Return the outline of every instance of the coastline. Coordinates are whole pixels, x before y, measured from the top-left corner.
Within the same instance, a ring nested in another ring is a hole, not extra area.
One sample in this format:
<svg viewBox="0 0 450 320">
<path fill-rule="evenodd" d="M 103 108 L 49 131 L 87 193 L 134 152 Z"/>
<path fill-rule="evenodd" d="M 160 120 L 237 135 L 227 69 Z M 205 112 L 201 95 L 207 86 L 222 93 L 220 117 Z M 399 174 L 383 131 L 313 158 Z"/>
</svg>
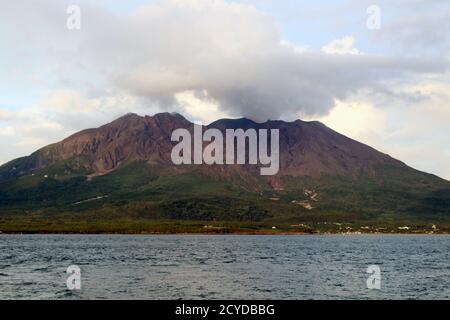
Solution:
<svg viewBox="0 0 450 320">
<path fill-rule="evenodd" d="M 87 220 L 64 219 L 53 221 L 45 219 L 29 219 L 23 217 L 19 218 L 0 219 L 0 234 L 63 234 L 94 235 L 98 234 L 117 235 L 236 235 L 367 235 L 450 235 L 450 226 L 445 223 L 410 223 L 397 221 L 396 223 L 366 222 L 326 223 L 322 222 L 316 223 L 297 223 L 276 221 L 255 223 L 250 222 L 224 221 L 184 221 L 132 219 L 106 220 L 97 221 Z"/>
<path fill-rule="evenodd" d="M 0 232 L 0 236 L 7 235 L 63 235 L 93 236 L 97 235 L 114 236 L 116 235 L 131 236 L 196 236 L 235 236 L 239 235 L 256 236 L 450 236 L 450 233 L 445 232 L 439 233 L 428 233 L 424 232 L 410 233 L 388 233 L 390 232 L 382 233 L 347 233 L 317 232 L 313 233 L 301 232 L 281 232 L 277 233 L 263 232 L 242 232 L 220 233 L 195 232 L 189 233 L 184 232 L 176 233 L 152 232 L 144 232 L 136 233 L 126 232 L 122 233 L 118 232 L 113 233 L 109 232 L 84 233 L 76 232 Z"/>
</svg>

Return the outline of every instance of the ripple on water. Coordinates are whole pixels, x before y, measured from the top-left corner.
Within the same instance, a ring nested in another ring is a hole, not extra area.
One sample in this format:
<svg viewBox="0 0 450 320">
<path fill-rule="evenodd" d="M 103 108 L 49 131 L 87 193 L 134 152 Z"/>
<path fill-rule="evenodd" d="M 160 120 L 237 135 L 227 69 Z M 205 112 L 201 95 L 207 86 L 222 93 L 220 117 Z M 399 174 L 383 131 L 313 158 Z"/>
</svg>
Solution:
<svg viewBox="0 0 450 320">
<path fill-rule="evenodd" d="M 352 237 L 330 236 L 152 236 L 34 236 L 20 235 L 12 236 L 0 235 L 1 281 L 0 299 L 22 298 L 41 299 L 230 299 L 398 299 L 447 299 L 450 295 L 450 237 L 406 236 L 358 236 Z M 383 290 L 374 292 L 366 289 L 366 267 L 372 264 L 381 265 Z M 66 290 L 66 270 L 72 263 L 82 268 L 82 288 L 81 292 Z"/>
</svg>

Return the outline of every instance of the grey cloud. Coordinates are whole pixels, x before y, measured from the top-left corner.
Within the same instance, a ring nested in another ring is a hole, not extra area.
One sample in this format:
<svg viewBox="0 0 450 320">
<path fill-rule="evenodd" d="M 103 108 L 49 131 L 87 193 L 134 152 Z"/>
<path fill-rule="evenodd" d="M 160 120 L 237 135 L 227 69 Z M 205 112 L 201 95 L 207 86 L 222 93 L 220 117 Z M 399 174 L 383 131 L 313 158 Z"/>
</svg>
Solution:
<svg viewBox="0 0 450 320">
<path fill-rule="evenodd" d="M 384 43 L 389 45 L 391 49 L 396 49 L 406 55 L 421 55 L 425 54 L 435 56 L 450 55 L 450 38 L 449 34 L 450 26 L 450 2 L 447 0 L 380 0 L 376 1 L 368 0 L 349 0 L 350 7 L 362 11 L 370 5 L 377 4 L 381 9 L 381 18 L 382 22 L 381 29 L 376 32 L 366 30 L 365 36 L 371 37 L 375 42 L 384 41 Z"/>
<path fill-rule="evenodd" d="M 68 33 L 60 23 L 61 16 L 55 14 L 54 4 L 60 11 L 63 7 L 62 2 L 46 0 L 35 6 L 34 15 L 26 18 L 35 19 L 38 26 L 45 24 L 44 30 L 54 30 L 48 34 L 59 42 L 59 59 L 72 66 L 75 76 L 80 68 L 88 75 L 102 78 L 99 82 L 120 92 L 128 92 L 146 99 L 162 109 L 179 109 L 173 96 L 182 91 L 208 91 L 208 97 L 216 100 L 223 111 L 234 116 L 245 116 L 259 120 L 282 118 L 293 119 L 300 113 L 308 115 L 324 115 L 333 107 L 335 99 L 343 99 L 362 90 L 371 90 L 376 94 L 389 93 L 391 82 L 405 82 L 417 76 L 443 72 L 448 66 L 448 60 L 440 59 L 389 57 L 366 55 L 329 55 L 322 53 L 300 52 L 282 44 L 279 28 L 274 20 L 251 6 L 219 1 L 170 0 L 153 2 L 127 17 L 120 17 L 86 2 L 82 4 L 82 30 L 78 33 Z M 45 40 L 39 45 L 51 47 L 50 40 Z M 48 18 L 44 24 L 42 17 Z"/>
<path fill-rule="evenodd" d="M 183 4 L 175 1 L 157 1 L 125 19 L 110 19 L 102 22 L 102 28 L 91 34 L 84 44 L 103 69 L 108 69 L 109 76 L 119 87 L 135 94 L 155 98 L 159 101 L 170 101 L 174 94 L 187 90 L 198 91 L 207 90 L 209 97 L 218 101 L 221 109 L 234 116 L 245 116 L 259 120 L 282 118 L 296 118 L 299 112 L 311 115 L 325 115 L 333 106 L 336 98 L 342 99 L 363 89 L 387 92 L 389 83 L 394 80 L 405 80 L 411 76 L 441 72 L 448 67 L 448 61 L 444 59 L 385 57 L 366 55 L 331 55 L 309 52 L 302 53 L 280 44 L 281 40 L 277 26 L 273 20 L 250 6 L 208 1 L 201 2 L 187 1 Z"/>
</svg>

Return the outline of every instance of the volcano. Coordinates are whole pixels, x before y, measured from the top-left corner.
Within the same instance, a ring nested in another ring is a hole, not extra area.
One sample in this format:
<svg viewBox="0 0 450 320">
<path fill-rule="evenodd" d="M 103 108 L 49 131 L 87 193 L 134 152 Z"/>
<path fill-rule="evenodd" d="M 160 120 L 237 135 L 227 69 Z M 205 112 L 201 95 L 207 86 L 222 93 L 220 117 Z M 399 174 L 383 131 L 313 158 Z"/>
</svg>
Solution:
<svg viewBox="0 0 450 320">
<path fill-rule="evenodd" d="M 169 225 L 178 221 L 224 221 L 255 224 L 301 225 L 358 223 L 375 225 L 448 223 L 450 219 L 450 183 L 436 176 L 416 170 L 390 156 L 349 138 L 316 121 L 308 122 L 298 120 L 293 122 L 273 121 L 258 123 L 248 119 L 222 119 L 205 126 L 205 130 L 215 128 L 225 133 L 225 129 L 279 129 L 279 172 L 273 176 L 260 176 L 258 165 L 173 165 L 170 152 L 176 143 L 171 140 L 172 132 L 177 129 L 193 130 L 193 124 L 178 113 L 161 113 L 150 117 L 129 114 L 98 128 L 83 130 L 59 142 L 42 148 L 29 156 L 13 160 L 0 167 L 0 218 L 9 223 L 15 219 L 37 219 L 41 221 L 69 221 L 104 222 L 125 219 L 129 221 L 164 221 Z"/>
</svg>

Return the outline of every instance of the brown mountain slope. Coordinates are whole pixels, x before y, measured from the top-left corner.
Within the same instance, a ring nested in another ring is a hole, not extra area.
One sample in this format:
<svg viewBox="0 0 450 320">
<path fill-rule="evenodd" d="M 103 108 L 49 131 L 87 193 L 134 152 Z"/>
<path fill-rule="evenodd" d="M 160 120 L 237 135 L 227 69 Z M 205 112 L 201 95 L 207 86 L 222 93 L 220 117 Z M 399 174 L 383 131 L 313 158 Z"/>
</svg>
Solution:
<svg viewBox="0 0 450 320">
<path fill-rule="evenodd" d="M 135 114 L 128 114 L 110 123 L 95 129 L 84 130 L 69 137 L 60 142 L 43 148 L 28 157 L 8 163 L 1 168 L 0 175 L 2 179 L 32 174 L 61 163 L 74 170 L 83 170 L 94 175 L 103 175 L 134 161 L 145 161 L 152 165 L 172 167 L 170 156 L 173 145 L 170 138 L 174 129 L 185 128 L 191 131 L 194 125 L 179 114 L 160 113 L 153 116 L 142 117 Z M 386 166 L 408 168 L 405 164 L 356 141 L 342 135 L 317 122 L 306 122 L 298 120 L 294 122 L 270 121 L 261 124 L 245 119 L 228 119 L 218 120 L 205 128 L 217 128 L 224 132 L 225 129 L 280 129 L 280 170 L 277 176 L 306 176 L 317 177 L 324 174 L 354 177 L 364 174 L 375 177 L 379 168 Z M 256 168 L 251 166 L 240 167 L 232 166 L 225 166 L 220 171 L 247 171 L 252 174 L 257 174 Z M 204 165 L 204 170 L 213 170 L 213 167 Z"/>
<path fill-rule="evenodd" d="M 29 219 L 39 219 L 45 224 L 52 220 L 77 222 L 81 219 L 97 223 L 126 218 L 133 220 L 140 218 L 164 221 L 168 219 L 206 221 L 265 221 L 270 227 L 281 222 L 287 226 L 314 223 L 317 227 L 320 223 L 331 221 L 377 225 L 381 224 L 413 222 L 418 225 L 450 223 L 450 183 L 435 176 L 415 170 L 385 154 L 342 135 L 317 122 L 296 121 L 292 122 L 274 121 L 256 123 L 248 119 L 221 119 L 204 128 L 231 129 L 280 129 L 280 170 L 276 176 L 261 176 L 257 165 L 172 165 L 171 152 L 175 143 L 171 141 L 172 131 L 183 128 L 193 131 L 193 124 L 178 114 L 161 113 L 151 117 L 128 114 L 104 126 L 79 132 L 57 143 L 45 147 L 28 156 L 14 160 L 0 167 L 0 228 L 3 219 L 9 215 L 14 226 L 18 216 L 23 216 L 25 228 L 12 230 L 26 230 Z M 35 230 L 43 230 L 41 225 Z"/>
</svg>

